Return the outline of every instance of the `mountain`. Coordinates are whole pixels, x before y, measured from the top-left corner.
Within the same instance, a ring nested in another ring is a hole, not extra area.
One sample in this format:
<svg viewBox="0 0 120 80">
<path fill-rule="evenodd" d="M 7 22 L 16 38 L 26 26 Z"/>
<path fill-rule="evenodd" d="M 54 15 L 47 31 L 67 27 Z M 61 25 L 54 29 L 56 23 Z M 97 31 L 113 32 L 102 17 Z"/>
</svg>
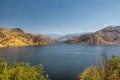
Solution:
<svg viewBox="0 0 120 80">
<path fill-rule="evenodd" d="M 46 34 L 44 35 L 52 39 L 58 39 L 64 35 L 56 34 Z"/>
<path fill-rule="evenodd" d="M 27 33 L 22 30 L 18 28 L 11 29 L 1 28 L 0 29 L 0 47 L 4 47 L 15 46 L 38 46 L 45 45 L 49 44 L 54 43 L 54 40 L 51 39 L 42 35 L 38 35 Z"/>
<path fill-rule="evenodd" d="M 67 34 L 63 36 L 58 39 L 60 41 L 65 41 L 73 37 L 74 36 L 79 36 L 83 34 L 86 34 L 84 33 L 70 33 L 72 34 Z"/>
<path fill-rule="evenodd" d="M 94 33 L 86 34 L 80 36 L 76 36 L 69 39 L 64 42 L 68 43 L 81 44 L 97 45 L 115 45 L 120 44 L 120 26 L 111 26 L 107 27 Z"/>
</svg>

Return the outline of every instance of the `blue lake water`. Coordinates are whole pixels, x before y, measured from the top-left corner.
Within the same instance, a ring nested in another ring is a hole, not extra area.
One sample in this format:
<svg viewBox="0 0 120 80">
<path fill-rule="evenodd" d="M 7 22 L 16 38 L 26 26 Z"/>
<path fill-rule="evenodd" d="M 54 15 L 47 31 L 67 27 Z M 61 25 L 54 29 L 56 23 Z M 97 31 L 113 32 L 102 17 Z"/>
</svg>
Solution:
<svg viewBox="0 0 120 80">
<path fill-rule="evenodd" d="M 17 61 L 20 62 L 27 62 L 31 64 L 31 65 L 42 64 L 44 65 L 44 69 L 46 73 L 48 73 L 51 79 L 52 80 L 75 80 L 78 76 L 79 74 L 85 70 L 85 68 L 97 63 L 100 58 L 101 58 L 101 54 L 104 52 L 110 57 L 112 55 L 120 55 L 120 46 L 97 46 L 81 45 L 71 44 L 57 43 L 59 44 L 54 44 L 45 46 L 35 47 L 13 47 L 5 48 L 1 49 L 1 50 L 3 54 L 6 58 L 6 59 L 11 61 L 14 60 L 15 57 L 17 57 Z"/>
</svg>

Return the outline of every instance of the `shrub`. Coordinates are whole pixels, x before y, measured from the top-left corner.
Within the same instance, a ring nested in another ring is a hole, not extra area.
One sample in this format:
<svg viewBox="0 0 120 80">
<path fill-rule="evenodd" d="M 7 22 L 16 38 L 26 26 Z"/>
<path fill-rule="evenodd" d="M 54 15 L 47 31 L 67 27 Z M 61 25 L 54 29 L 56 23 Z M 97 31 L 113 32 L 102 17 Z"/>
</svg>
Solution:
<svg viewBox="0 0 120 80">
<path fill-rule="evenodd" d="M 111 59 L 107 59 L 106 57 L 103 57 L 102 61 L 103 59 L 102 63 L 103 62 L 102 64 L 98 64 L 95 66 L 89 67 L 80 75 L 78 80 L 120 80 L 120 56 L 112 56 L 112 58 Z"/>
<path fill-rule="evenodd" d="M 0 80 L 50 80 L 48 75 L 44 73 L 43 68 L 43 66 L 41 65 L 30 66 L 28 63 L 20 62 L 22 63 L 11 63 L 6 61 L 3 57 L 3 56 L 0 55 Z"/>
</svg>

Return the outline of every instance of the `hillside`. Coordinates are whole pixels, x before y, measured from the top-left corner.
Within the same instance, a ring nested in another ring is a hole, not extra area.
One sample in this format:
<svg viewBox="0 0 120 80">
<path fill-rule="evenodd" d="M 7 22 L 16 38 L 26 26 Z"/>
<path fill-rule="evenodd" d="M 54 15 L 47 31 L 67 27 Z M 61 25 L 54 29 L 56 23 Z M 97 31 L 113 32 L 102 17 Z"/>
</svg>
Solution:
<svg viewBox="0 0 120 80">
<path fill-rule="evenodd" d="M 97 45 L 115 45 L 120 44 L 120 26 L 110 26 L 106 28 L 105 28 L 94 33 L 81 35 L 82 36 L 76 36 L 69 39 L 64 42 L 68 43 L 81 44 Z"/>
<path fill-rule="evenodd" d="M 38 46 L 50 44 L 54 42 L 53 40 L 42 35 L 38 35 L 27 33 L 20 29 L 19 28 L 11 29 L 0 28 L 0 47 L 4 47 L 15 46 Z"/>
</svg>

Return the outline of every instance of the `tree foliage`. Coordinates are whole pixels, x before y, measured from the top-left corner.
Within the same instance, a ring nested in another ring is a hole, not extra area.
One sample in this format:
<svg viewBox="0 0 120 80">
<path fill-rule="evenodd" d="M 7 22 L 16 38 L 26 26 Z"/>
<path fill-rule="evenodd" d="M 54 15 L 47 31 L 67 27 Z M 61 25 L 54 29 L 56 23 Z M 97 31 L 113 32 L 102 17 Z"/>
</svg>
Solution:
<svg viewBox="0 0 120 80">
<path fill-rule="evenodd" d="M 3 57 L 3 56 L 0 55 L 0 80 L 50 80 L 48 74 L 45 74 L 43 68 L 43 66 L 41 65 L 30 66 L 28 63 L 20 62 L 22 63 L 11 63 L 6 61 Z"/>
<path fill-rule="evenodd" d="M 82 75 L 80 75 L 79 80 L 120 80 L 120 56 L 112 56 L 112 58 L 110 59 L 105 59 L 105 57 L 103 63 L 104 61 L 104 65 L 98 65 L 90 67 L 89 67 L 84 71 Z"/>
</svg>

